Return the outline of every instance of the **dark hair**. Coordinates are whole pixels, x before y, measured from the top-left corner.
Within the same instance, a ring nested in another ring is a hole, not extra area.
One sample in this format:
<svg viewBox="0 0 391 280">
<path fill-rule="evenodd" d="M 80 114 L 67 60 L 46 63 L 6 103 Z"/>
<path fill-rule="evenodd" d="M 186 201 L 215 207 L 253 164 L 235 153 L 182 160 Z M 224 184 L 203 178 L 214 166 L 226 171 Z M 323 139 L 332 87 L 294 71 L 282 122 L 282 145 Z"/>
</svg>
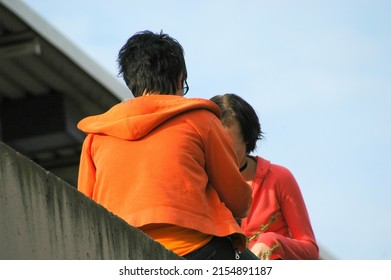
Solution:
<svg viewBox="0 0 391 280">
<path fill-rule="evenodd" d="M 145 90 L 147 93 L 156 92 L 163 94 L 172 94 L 176 92 L 178 88 L 178 84 L 182 77 L 182 82 L 187 79 L 187 72 L 184 57 L 184 52 L 182 46 L 173 38 L 161 31 L 159 34 L 147 30 L 136 33 L 128 39 L 125 45 L 120 49 L 117 60 L 119 71 L 119 75 L 123 77 L 124 81 L 135 97 L 142 95 Z"/>
<path fill-rule="evenodd" d="M 237 95 L 230 93 L 222 95 L 217 95 L 211 98 L 211 102 L 212 101 L 217 104 L 220 109 L 222 114 L 221 119 L 222 124 L 227 127 L 231 126 L 234 120 L 238 121 L 241 129 L 242 135 L 246 144 L 246 153 L 248 154 L 256 149 L 257 141 L 263 139 L 263 133 L 261 130 L 261 126 L 257 114 L 251 105 L 242 98 Z"/>
</svg>

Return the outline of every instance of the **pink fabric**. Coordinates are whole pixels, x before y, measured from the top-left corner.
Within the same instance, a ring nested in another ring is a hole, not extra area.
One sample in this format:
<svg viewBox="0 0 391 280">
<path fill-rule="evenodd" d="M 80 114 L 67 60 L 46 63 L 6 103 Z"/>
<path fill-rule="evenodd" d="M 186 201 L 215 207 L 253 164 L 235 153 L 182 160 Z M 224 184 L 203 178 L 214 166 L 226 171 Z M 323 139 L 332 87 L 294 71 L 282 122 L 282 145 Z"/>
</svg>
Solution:
<svg viewBox="0 0 391 280">
<path fill-rule="evenodd" d="M 291 260 L 304 259 L 319 259 L 319 251 L 304 200 L 299 187 L 292 173 L 287 169 L 281 166 L 273 164 L 266 160 L 260 157 L 256 157 L 257 163 L 257 170 L 252 185 L 253 203 L 250 209 L 250 214 L 242 220 L 242 227 L 247 237 L 252 236 L 259 231 L 261 226 L 270 225 L 267 229 L 249 243 L 249 249 L 257 242 L 262 242 L 271 248 L 278 243 L 278 247 L 273 252 L 270 259 L 287 259 Z"/>
</svg>

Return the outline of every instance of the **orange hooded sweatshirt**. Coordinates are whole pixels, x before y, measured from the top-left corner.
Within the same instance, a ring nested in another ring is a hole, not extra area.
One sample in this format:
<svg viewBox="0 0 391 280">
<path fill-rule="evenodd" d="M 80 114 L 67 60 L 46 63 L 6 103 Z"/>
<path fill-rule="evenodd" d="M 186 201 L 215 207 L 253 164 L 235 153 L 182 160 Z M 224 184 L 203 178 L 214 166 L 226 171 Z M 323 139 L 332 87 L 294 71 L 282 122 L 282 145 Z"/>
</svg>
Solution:
<svg viewBox="0 0 391 280">
<path fill-rule="evenodd" d="M 213 236 L 226 236 L 236 233 L 243 233 L 234 218 L 246 217 L 252 200 L 250 187 L 243 179 L 238 169 L 238 162 L 233 149 L 219 120 L 220 112 L 217 106 L 210 100 L 170 95 L 150 95 L 131 99 L 116 105 L 105 113 L 85 118 L 79 122 L 78 128 L 87 134 L 82 150 L 79 172 L 78 189 L 83 193 L 97 202 L 135 227 L 140 227 L 157 224 L 167 224 L 189 229 Z"/>
</svg>

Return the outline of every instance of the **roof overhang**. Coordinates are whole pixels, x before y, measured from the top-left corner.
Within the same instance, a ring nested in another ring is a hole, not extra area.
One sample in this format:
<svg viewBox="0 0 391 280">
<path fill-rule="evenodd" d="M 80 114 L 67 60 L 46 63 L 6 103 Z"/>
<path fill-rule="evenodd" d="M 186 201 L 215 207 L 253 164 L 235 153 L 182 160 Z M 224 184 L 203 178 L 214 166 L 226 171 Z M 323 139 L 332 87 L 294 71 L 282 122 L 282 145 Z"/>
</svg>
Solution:
<svg viewBox="0 0 391 280">
<path fill-rule="evenodd" d="M 85 116 L 98 114 L 104 112 L 117 103 L 132 96 L 128 88 L 113 75 L 104 69 L 22 2 L 18 0 L 0 0 L 0 139 L 4 142 L 50 171 L 72 184 L 75 185 L 82 141 L 85 137 L 76 127 L 77 122 Z M 53 130 L 53 125 L 57 126 L 58 130 Z"/>
</svg>

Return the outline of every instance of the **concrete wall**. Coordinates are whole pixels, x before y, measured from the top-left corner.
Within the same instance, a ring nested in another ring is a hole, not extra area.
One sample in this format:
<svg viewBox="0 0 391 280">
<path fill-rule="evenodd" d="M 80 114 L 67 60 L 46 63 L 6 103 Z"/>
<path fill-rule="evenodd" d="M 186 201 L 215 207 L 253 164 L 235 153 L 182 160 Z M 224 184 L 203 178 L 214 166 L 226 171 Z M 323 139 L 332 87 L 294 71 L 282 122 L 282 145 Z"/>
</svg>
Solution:
<svg viewBox="0 0 391 280">
<path fill-rule="evenodd" d="M 27 260 L 36 259 L 124 259 L 182 259 L 152 240 L 142 232 L 126 223 L 121 219 L 94 202 L 54 175 L 46 171 L 0 141 L 0 259 L 23 259 Z"/>
</svg>

